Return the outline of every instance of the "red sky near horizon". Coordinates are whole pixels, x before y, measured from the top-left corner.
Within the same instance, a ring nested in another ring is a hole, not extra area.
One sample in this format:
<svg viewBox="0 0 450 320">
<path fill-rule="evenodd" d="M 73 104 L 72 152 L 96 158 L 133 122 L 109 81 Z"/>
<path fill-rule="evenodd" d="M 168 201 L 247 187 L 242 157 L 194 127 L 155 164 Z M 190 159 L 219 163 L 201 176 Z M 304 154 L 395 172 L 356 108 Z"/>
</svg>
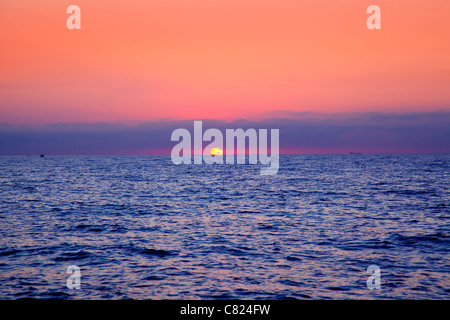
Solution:
<svg viewBox="0 0 450 320">
<path fill-rule="evenodd" d="M 2 0 L 0 7 L 0 122 L 42 124 L 56 122 L 119 122 L 152 120 L 164 118 L 177 119 L 231 119 L 250 117 L 277 110 L 320 112 L 324 113 L 373 111 L 384 112 L 404 112 L 450 110 L 450 43 L 448 34 L 450 30 L 450 0 L 411 1 L 407 0 L 310 0 L 153 0 L 149 1 L 83 0 L 60 1 Z M 81 30 L 68 30 L 66 7 L 76 3 L 81 9 Z M 367 30 L 367 6 L 377 4 L 381 9 L 381 30 Z"/>
</svg>

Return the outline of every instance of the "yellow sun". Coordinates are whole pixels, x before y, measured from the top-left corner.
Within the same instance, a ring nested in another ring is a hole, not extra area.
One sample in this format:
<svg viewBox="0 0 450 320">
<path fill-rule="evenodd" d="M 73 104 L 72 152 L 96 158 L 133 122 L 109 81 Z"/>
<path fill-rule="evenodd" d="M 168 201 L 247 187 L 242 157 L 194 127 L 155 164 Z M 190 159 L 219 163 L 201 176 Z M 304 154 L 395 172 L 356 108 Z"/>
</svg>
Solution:
<svg viewBox="0 0 450 320">
<path fill-rule="evenodd" d="M 223 150 L 220 148 L 213 148 L 211 151 L 211 155 L 221 155 L 223 154 Z"/>
</svg>

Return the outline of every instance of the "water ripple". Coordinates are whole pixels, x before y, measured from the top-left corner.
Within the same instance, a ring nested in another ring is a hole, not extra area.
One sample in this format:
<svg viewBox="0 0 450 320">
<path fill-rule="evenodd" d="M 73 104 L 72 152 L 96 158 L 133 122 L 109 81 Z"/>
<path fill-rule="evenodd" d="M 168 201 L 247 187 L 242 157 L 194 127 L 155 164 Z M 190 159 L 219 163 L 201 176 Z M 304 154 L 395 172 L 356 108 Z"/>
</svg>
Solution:
<svg viewBox="0 0 450 320">
<path fill-rule="evenodd" d="M 448 191 L 450 155 L 303 155 L 281 157 L 279 174 L 272 176 L 261 176 L 256 165 L 174 166 L 167 156 L 88 156 L 0 157 L 0 235 L 0 299 L 40 298 L 61 299 L 399 299 L 446 299 L 450 298 L 449 219 L 450 196 Z M 373 263 L 381 268 L 382 290 L 367 290 L 367 267 Z M 68 265 L 78 265 L 81 270 L 81 289 L 73 291 L 66 287 Z"/>
</svg>

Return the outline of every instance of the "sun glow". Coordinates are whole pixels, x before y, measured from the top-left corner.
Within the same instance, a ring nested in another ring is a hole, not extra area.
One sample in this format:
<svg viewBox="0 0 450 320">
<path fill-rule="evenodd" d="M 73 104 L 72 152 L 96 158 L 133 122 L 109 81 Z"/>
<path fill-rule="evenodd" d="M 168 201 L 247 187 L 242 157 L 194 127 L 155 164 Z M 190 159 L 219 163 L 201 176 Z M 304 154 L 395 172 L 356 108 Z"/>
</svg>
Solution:
<svg viewBox="0 0 450 320">
<path fill-rule="evenodd" d="M 223 150 L 220 148 L 213 148 L 211 151 L 211 155 L 221 155 L 223 154 Z"/>
</svg>

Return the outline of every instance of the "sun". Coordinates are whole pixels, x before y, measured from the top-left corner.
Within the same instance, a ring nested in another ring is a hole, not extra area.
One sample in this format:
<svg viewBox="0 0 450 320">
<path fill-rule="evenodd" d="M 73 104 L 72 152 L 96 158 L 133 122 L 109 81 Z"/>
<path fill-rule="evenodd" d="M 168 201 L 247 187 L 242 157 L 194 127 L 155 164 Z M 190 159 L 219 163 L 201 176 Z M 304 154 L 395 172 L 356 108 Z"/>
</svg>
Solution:
<svg viewBox="0 0 450 320">
<path fill-rule="evenodd" d="M 221 155 L 223 154 L 223 150 L 220 148 L 213 148 L 211 151 L 211 155 Z"/>
</svg>

